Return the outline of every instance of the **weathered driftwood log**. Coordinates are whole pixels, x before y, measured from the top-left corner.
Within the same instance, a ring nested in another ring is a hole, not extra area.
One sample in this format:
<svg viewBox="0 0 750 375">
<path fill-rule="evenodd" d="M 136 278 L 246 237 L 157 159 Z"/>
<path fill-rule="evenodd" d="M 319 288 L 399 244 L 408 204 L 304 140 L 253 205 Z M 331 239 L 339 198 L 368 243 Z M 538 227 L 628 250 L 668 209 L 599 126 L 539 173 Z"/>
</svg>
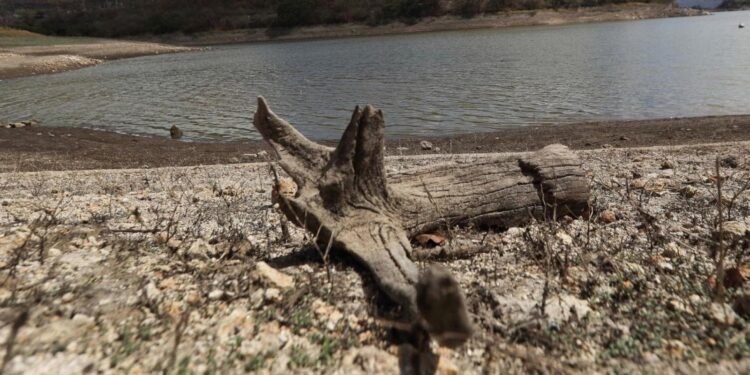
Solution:
<svg viewBox="0 0 750 375">
<path fill-rule="evenodd" d="M 420 281 L 418 269 L 411 259 L 410 237 L 440 227 L 471 223 L 502 227 L 515 226 L 546 215 L 580 215 L 588 209 L 589 188 L 579 159 L 563 145 L 551 145 L 537 152 L 516 156 L 498 156 L 467 164 L 437 164 L 386 175 L 384 164 L 384 121 L 382 112 L 370 106 L 356 108 L 338 146 L 334 149 L 312 142 L 271 111 L 263 98 L 259 98 L 253 124 L 276 152 L 281 166 L 295 181 L 299 188 L 296 197 L 282 197 L 282 208 L 289 219 L 315 234 L 319 244 L 347 250 L 368 268 L 383 291 L 400 304 L 414 317 L 420 316 L 434 333 L 450 336 L 454 343 L 470 331 L 462 297 L 448 291 L 432 290 L 426 286 L 452 285 L 443 273 L 427 272 L 425 278 L 440 273 L 438 280 Z M 433 313 L 436 305 L 443 306 L 439 317 Z"/>
</svg>

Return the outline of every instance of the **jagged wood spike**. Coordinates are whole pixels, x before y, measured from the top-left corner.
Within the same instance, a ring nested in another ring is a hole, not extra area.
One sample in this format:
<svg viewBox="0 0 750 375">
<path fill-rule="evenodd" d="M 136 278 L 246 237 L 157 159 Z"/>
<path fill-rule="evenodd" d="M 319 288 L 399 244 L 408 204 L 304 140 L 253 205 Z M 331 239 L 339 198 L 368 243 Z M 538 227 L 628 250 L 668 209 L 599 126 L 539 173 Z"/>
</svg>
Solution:
<svg viewBox="0 0 750 375">
<path fill-rule="evenodd" d="M 384 119 L 381 111 L 377 111 L 369 104 L 364 110 L 359 126 L 354 163 L 356 194 L 359 201 L 371 204 L 370 209 L 376 210 L 383 208 L 388 196 L 386 188 L 386 182 L 384 162 Z"/>
<path fill-rule="evenodd" d="M 286 121 L 280 118 L 271 110 L 263 97 L 258 97 L 258 108 L 254 117 L 254 125 L 264 138 L 272 147 L 279 158 L 284 169 L 295 171 L 289 175 L 300 185 L 318 177 L 315 172 L 327 164 L 332 151 L 330 147 L 323 146 L 309 140 Z"/>
<path fill-rule="evenodd" d="M 355 153 L 360 120 L 362 116 L 363 112 L 357 105 L 354 110 L 349 124 L 345 130 L 339 143 L 333 152 L 331 158 L 320 179 L 320 194 L 327 208 L 334 213 L 340 212 L 351 195 L 355 172 L 353 162 Z"/>
</svg>

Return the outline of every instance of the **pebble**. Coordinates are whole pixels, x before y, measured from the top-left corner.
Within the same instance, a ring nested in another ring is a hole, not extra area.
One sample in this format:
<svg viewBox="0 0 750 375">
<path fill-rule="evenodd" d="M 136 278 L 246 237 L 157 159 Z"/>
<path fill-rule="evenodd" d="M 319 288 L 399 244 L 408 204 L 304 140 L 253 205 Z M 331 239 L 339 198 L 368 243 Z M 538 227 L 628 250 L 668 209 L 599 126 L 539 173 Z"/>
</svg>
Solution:
<svg viewBox="0 0 750 375">
<path fill-rule="evenodd" d="M 691 198 L 695 196 L 697 194 L 698 190 L 698 189 L 693 186 L 689 185 L 683 187 L 680 191 L 681 195 L 687 198 Z"/>
<path fill-rule="evenodd" d="M 736 240 L 745 236 L 748 229 L 746 225 L 742 222 L 736 221 L 727 221 L 723 223 L 724 239 L 732 240 Z"/>
<path fill-rule="evenodd" d="M 262 289 L 256 289 L 250 296 L 249 301 L 250 303 L 252 308 L 258 309 L 259 308 L 263 305 L 264 301 L 264 295 L 265 291 Z"/>
<path fill-rule="evenodd" d="M 214 289 L 216 290 L 212 290 L 208 295 L 208 298 L 211 300 L 220 300 L 224 295 L 224 291 L 218 289 Z"/>
<path fill-rule="evenodd" d="M 662 170 L 670 169 L 674 169 L 676 167 L 676 163 L 674 161 L 668 160 L 666 160 L 662 162 L 661 167 Z"/>
<path fill-rule="evenodd" d="M 671 242 L 666 245 L 664 251 L 663 249 L 662 254 L 664 257 L 671 258 L 675 258 L 684 257 L 687 253 L 682 249 L 674 242 Z"/>
<path fill-rule="evenodd" d="M 571 236 L 563 232 L 558 232 L 556 235 L 557 238 L 564 244 L 569 246 L 573 244 L 573 240 Z"/>
<path fill-rule="evenodd" d="M 180 128 L 175 125 L 172 125 L 171 129 L 170 127 L 170 137 L 173 139 L 178 139 L 182 138 L 183 134 L 183 132 Z"/>
<path fill-rule="evenodd" d="M 711 304 L 709 312 L 711 317 L 718 323 L 723 324 L 731 325 L 735 323 L 737 316 L 732 307 L 727 304 L 715 302 Z"/>
<path fill-rule="evenodd" d="M 614 212 L 610 210 L 604 210 L 606 211 L 602 211 L 599 217 L 600 221 L 606 224 L 612 223 L 616 221 L 618 219 L 617 218 Z"/>
<path fill-rule="evenodd" d="M 186 257 L 192 259 L 206 259 L 212 256 L 216 255 L 217 252 L 214 246 L 210 244 L 206 241 L 202 239 L 197 239 L 199 240 L 194 241 L 188 249 L 180 254 Z"/>
<path fill-rule="evenodd" d="M 506 231 L 506 235 L 509 237 L 514 238 L 522 236 L 525 231 L 525 229 L 518 227 L 511 227 Z"/>
<path fill-rule="evenodd" d="M 255 275 L 260 279 L 267 284 L 273 285 L 275 287 L 284 290 L 293 288 L 295 284 L 294 279 L 290 276 L 273 268 L 265 262 L 260 261 L 256 263 Z"/>
<path fill-rule="evenodd" d="M 197 305 L 200 303 L 201 299 L 200 295 L 198 292 L 194 291 L 188 291 L 185 297 L 185 300 L 188 304 L 193 305 Z"/>
<path fill-rule="evenodd" d="M 426 150 L 431 150 L 433 149 L 433 145 L 431 142 L 424 140 L 420 142 L 420 146 L 422 149 L 423 150 L 428 151 Z"/>
<path fill-rule="evenodd" d="M 153 281 L 150 281 L 144 288 L 143 294 L 145 298 L 148 303 L 157 304 L 162 294 L 159 289 Z"/>
<path fill-rule="evenodd" d="M 62 296 L 61 300 L 63 303 L 67 303 L 71 302 L 75 299 L 75 295 L 73 293 L 69 292 L 67 293 L 66 293 Z"/>
<path fill-rule="evenodd" d="M 721 158 L 720 165 L 723 167 L 727 168 L 731 168 L 733 169 L 738 167 L 738 165 L 737 160 L 735 156 L 729 156 L 722 159 Z"/>
<path fill-rule="evenodd" d="M 279 289 L 273 288 L 269 288 L 265 290 L 264 294 L 264 298 L 266 301 L 275 302 L 280 300 L 281 298 L 281 292 Z"/>
</svg>

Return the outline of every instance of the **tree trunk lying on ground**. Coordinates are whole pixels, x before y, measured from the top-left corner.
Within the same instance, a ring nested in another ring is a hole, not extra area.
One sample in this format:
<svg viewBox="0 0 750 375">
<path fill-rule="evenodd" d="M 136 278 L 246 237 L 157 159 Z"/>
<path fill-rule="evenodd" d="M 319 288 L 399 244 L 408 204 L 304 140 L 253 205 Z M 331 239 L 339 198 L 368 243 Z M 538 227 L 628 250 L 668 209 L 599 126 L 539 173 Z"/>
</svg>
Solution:
<svg viewBox="0 0 750 375">
<path fill-rule="evenodd" d="M 386 175 L 384 165 L 384 122 L 382 112 L 370 106 L 355 109 L 349 124 L 335 149 L 312 142 L 272 112 L 263 98 L 259 98 L 253 124 L 275 151 L 281 166 L 298 184 L 296 196 L 280 196 L 280 206 L 290 220 L 313 233 L 322 247 L 343 249 L 354 256 L 371 271 L 380 288 L 403 307 L 412 319 L 422 322 L 430 332 L 444 342 L 456 345 L 468 339 L 471 329 L 463 297 L 455 281 L 448 273 L 434 270 L 420 275 L 411 257 L 410 237 L 443 227 L 470 223 L 505 228 L 526 223 L 531 220 L 565 215 L 578 216 L 588 211 L 589 188 L 580 160 L 563 145 L 550 145 L 539 151 L 518 156 L 501 155 L 470 164 L 437 164 Z"/>
</svg>

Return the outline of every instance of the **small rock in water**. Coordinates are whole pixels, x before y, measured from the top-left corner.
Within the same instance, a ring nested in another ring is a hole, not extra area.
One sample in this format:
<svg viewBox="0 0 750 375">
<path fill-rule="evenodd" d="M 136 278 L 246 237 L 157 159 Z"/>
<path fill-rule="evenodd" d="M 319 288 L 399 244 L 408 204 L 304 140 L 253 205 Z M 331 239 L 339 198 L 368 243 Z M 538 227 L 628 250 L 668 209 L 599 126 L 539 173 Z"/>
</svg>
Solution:
<svg viewBox="0 0 750 375">
<path fill-rule="evenodd" d="M 432 150 L 433 146 L 431 142 L 424 140 L 420 142 L 420 146 L 422 149 L 423 150 Z"/>
<path fill-rule="evenodd" d="M 172 125 L 171 129 L 170 127 L 170 135 L 172 139 L 180 139 L 183 135 L 183 131 L 175 125 Z"/>
</svg>

